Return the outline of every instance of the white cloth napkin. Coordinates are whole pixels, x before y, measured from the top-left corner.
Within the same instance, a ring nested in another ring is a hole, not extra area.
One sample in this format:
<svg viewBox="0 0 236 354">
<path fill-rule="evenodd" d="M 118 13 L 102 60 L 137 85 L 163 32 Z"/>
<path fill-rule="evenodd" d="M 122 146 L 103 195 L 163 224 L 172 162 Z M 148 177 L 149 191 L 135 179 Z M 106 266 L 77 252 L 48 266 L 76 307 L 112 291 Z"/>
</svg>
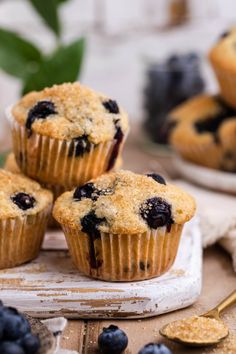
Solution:
<svg viewBox="0 0 236 354">
<path fill-rule="evenodd" d="M 76 351 L 74 351 L 63 349 L 60 348 L 60 342 L 61 336 L 67 324 L 67 320 L 65 318 L 62 317 L 56 318 L 44 320 L 40 321 L 49 328 L 48 329 L 52 332 L 56 339 L 56 348 L 54 354 L 80 354 Z"/>
<path fill-rule="evenodd" d="M 176 182 L 176 183 L 190 193 L 196 198 L 197 204 L 197 213 L 200 219 L 200 225 L 203 237 L 203 246 L 206 247 L 218 242 L 232 255 L 234 269 L 236 273 L 236 197 L 204 189 L 193 185 L 187 182 L 181 180 Z"/>
</svg>

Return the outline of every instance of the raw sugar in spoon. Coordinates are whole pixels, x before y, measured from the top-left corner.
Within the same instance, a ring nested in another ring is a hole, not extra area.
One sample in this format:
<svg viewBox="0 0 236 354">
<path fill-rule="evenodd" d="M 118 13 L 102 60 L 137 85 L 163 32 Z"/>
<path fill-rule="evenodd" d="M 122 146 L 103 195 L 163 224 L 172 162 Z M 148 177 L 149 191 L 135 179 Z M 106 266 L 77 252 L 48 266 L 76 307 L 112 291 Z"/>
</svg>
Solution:
<svg viewBox="0 0 236 354">
<path fill-rule="evenodd" d="M 236 289 L 226 298 L 219 304 L 216 307 L 204 314 L 199 316 L 195 316 L 180 320 L 172 322 L 168 324 L 161 328 L 160 334 L 170 340 L 187 345 L 192 346 L 206 346 L 210 345 L 217 344 L 227 337 L 229 333 L 229 329 L 221 319 L 220 316 L 221 312 L 228 307 L 236 303 Z"/>
</svg>

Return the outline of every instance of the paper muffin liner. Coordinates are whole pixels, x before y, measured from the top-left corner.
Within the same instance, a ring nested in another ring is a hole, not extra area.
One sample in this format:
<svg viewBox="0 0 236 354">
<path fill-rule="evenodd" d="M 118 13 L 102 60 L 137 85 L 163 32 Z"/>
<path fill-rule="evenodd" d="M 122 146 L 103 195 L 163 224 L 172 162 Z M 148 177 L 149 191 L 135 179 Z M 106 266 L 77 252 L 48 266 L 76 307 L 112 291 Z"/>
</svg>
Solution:
<svg viewBox="0 0 236 354">
<path fill-rule="evenodd" d="M 68 226 L 62 225 L 66 238 L 71 256 L 77 268 L 85 274 L 91 277 L 107 281 L 135 281 L 148 279 L 159 276 L 168 271 L 175 260 L 182 231 L 183 225 L 172 224 L 170 232 L 166 227 L 159 228 L 146 233 L 132 234 L 123 234 L 101 233 L 101 237 L 94 240 L 81 231 L 72 228 Z"/>
<path fill-rule="evenodd" d="M 225 101 L 231 106 L 236 108 L 236 97 L 235 93 L 236 81 L 236 72 L 228 71 L 224 69 L 221 69 L 217 64 L 212 61 L 211 60 L 213 68 L 219 83 L 221 91 L 221 94 Z"/>
<path fill-rule="evenodd" d="M 26 215 L 22 217 L 10 218 L 4 220 L 0 220 L 0 269 L 10 268 L 24 263 L 34 259 L 38 256 L 44 236 L 48 218 L 49 214 L 51 210 L 51 204 L 50 206 L 41 211 L 34 215 Z"/>
<path fill-rule="evenodd" d="M 176 142 L 172 144 L 173 147 L 183 158 L 196 164 L 215 169 L 219 169 L 222 158 L 223 151 L 221 146 L 213 142 L 203 144 L 202 145 L 200 141 L 198 144 L 185 144 L 182 142 Z"/>
<path fill-rule="evenodd" d="M 27 128 L 19 124 L 12 115 L 9 109 L 6 112 L 7 116 L 11 123 L 11 127 L 13 139 L 13 148 L 16 158 L 17 163 L 24 174 L 42 183 L 53 184 L 64 186 L 69 190 L 77 186 L 84 185 L 87 181 L 100 175 L 107 171 L 110 159 L 115 145 L 117 141 L 116 139 L 103 143 L 97 144 L 91 144 L 91 149 L 82 156 L 70 155 L 72 141 L 61 140 L 41 135 L 34 132 L 29 138 Z M 123 142 L 119 145 L 119 154 L 122 149 L 126 136 L 124 136 Z"/>
</svg>

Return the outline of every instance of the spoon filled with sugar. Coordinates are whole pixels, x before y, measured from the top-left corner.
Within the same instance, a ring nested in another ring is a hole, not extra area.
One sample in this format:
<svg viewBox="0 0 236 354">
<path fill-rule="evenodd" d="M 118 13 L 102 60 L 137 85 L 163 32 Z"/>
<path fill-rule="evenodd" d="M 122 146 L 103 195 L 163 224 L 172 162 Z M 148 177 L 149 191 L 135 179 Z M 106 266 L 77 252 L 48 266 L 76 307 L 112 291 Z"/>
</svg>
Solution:
<svg viewBox="0 0 236 354">
<path fill-rule="evenodd" d="M 236 303 L 236 290 L 235 290 L 217 306 L 211 310 L 204 314 L 199 316 L 195 316 L 172 322 L 168 324 L 161 328 L 160 334 L 170 340 L 187 345 L 192 346 L 205 346 L 217 344 L 227 337 L 229 333 L 229 330 L 226 324 L 221 320 L 220 315 L 223 310 L 232 305 Z"/>
</svg>

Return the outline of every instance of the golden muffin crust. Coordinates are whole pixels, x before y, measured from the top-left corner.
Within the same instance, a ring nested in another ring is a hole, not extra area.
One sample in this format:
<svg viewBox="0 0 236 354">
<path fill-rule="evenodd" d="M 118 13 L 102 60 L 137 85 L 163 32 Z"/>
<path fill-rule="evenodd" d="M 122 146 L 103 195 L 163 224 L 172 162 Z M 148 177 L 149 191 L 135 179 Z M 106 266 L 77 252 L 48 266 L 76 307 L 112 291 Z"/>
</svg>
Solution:
<svg viewBox="0 0 236 354">
<path fill-rule="evenodd" d="M 235 127 L 236 121 L 236 110 L 225 103 L 220 96 L 201 95 L 191 99 L 178 107 L 170 113 L 170 126 L 172 126 L 169 137 L 170 142 L 178 153 L 186 159 L 194 162 L 198 164 L 213 168 L 229 171 L 235 171 L 235 169 L 236 157 L 233 152 L 236 141 Z"/>
<path fill-rule="evenodd" d="M 170 211 L 171 223 L 182 224 L 191 219 L 195 211 L 195 201 L 191 196 L 180 189 L 170 184 L 163 184 L 158 182 L 151 176 L 136 174 L 125 170 L 103 175 L 97 179 L 90 182 L 79 189 L 65 193 L 57 199 L 54 207 L 53 214 L 57 221 L 62 224 L 79 230 L 83 229 L 83 223 L 84 217 L 91 213 L 98 219 L 99 223 L 97 227 L 99 231 L 117 234 L 123 233 L 128 234 L 143 233 L 151 230 L 146 217 L 152 208 L 152 204 L 153 198 L 161 203 L 158 207 L 164 209 L 164 213 Z"/>
<path fill-rule="evenodd" d="M 39 184 L 22 175 L 18 174 L 14 174 L 10 172 L 0 169 L 0 219 L 19 217 L 25 215 L 34 215 L 48 206 L 52 203 L 52 193 L 49 191 L 41 188 Z M 22 193 L 25 194 L 34 200 L 32 207 L 27 206 L 28 201 L 23 201 L 26 205 L 26 207 L 19 207 L 22 197 L 20 199 L 18 195 Z"/>
<path fill-rule="evenodd" d="M 13 173 L 21 173 L 19 166 L 17 164 L 14 153 L 12 152 L 7 155 L 6 160 L 4 166 L 4 170 L 6 170 Z"/>
<path fill-rule="evenodd" d="M 236 74 L 236 49 L 235 45 L 236 39 L 236 26 L 228 31 L 222 34 L 218 41 L 210 51 L 209 56 L 210 61 L 216 65 L 226 69 L 226 70 Z"/>
<path fill-rule="evenodd" d="M 70 140 L 74 138 L 85 137 L 92 143 L 96 144 L 108 141 L 113 139 L 119 127 L 123 131 L 121 132 L 126 133 L 128 129 L 128 120 L 127 115 L 120 106 L 115 101 L 76 82 L 77 83 L 66 83 L 47 88 L 39 92 L 32 92 L 26 95 L 13 107 L 12 112 L 13 116 L 20 125 L 25 125 L 32 131 L 41 135 L 63 140 Z M 39 103 L 46 102 L 49 107 L 45 108 L 52 112 L 49 114 L 42 111 L 44 108 L 36 106 Z"/>
</svg>

